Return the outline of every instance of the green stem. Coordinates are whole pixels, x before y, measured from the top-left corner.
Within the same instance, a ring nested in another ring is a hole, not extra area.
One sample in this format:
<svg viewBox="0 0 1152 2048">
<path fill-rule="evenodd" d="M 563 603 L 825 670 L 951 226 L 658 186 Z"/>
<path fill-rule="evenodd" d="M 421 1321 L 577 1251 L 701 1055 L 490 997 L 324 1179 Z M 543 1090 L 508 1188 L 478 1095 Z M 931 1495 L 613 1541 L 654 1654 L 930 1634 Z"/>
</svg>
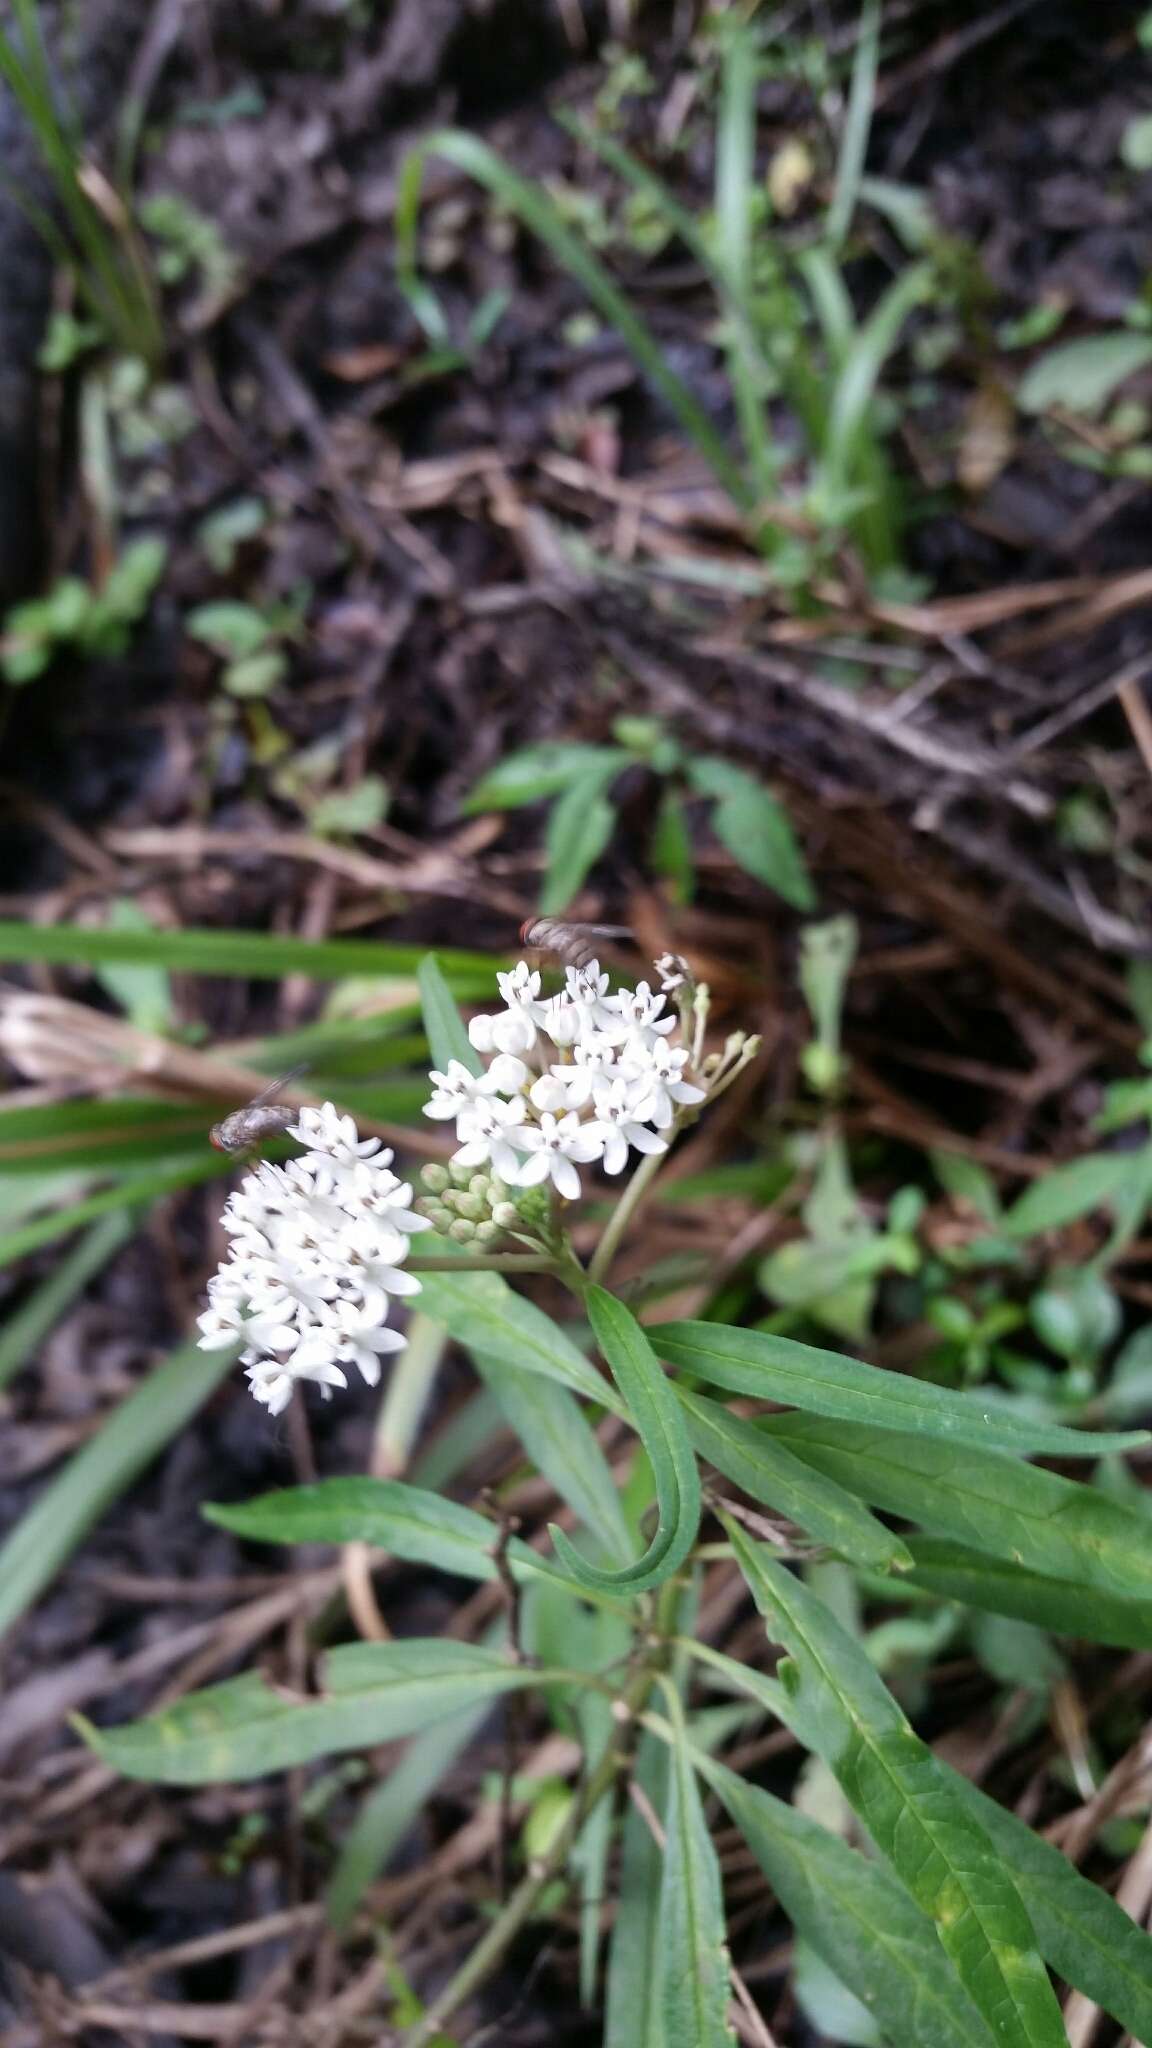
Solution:
<svg viewBox="0 0 1152 2048">
<path fill-rule="evenodd" d="M 445 2024 L 491 1975 L 514 1940 L 535 1913 L 540 1899 L 563 1871 L 574 1843 L 590 1815 L 610 1791 L 631 1757 L 611 1743 L 570 1808 L 564 1824 L 548 1852 L 526 1876 L 465 1962 L 413 2029 L 405 2037 L 404 2048 L 426 2048 Z M 619 1700 L 618 1720 L 630 1729 L 642 1712 L 668 1652 L 662 1639 L 652 1649 Z"/>
<path fill-rule="evenodd" d="M 666 1153 L 655 1153 L 644 1156 L 622 1194 L 589 1265 L 587 1278 L 591 1283 L 599 1283 L 603 1281 L 635 1212 L 666 1157 Z"/>
</svg>

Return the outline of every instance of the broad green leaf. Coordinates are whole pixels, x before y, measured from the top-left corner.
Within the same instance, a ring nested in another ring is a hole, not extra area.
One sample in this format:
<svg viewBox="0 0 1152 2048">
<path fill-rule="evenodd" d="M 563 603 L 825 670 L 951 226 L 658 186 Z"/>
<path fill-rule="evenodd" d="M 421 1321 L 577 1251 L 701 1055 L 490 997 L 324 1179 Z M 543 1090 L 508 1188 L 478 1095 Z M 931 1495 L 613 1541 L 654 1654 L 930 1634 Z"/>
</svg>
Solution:
<svg viewBox="0 0 1152 2048">
<path fill-rule="evenodd" d="M 131 1216 L 120 1211 L 98 1221 L 9 1316 L 0 1331 L 0 1388 L 4 1385 L 27 1363 L 40 1344 L 88 1284 L 126 1243 L 135 1225 Z"/>
<path fill-rule="evenodd" d="M 1038 1454 L 1091 1457 L 1148 1443 L 1147 1433 L 1095 1435 L 1032 1419 L 982 1402 L 978 1394 L 957 1392 L 887 1371 L 840 1354 L 765 1332 L 705 1322 L 677 1322 L 651 1327 L 647 1334 L 657 1353 L 671 1364 L 729 1390 L 820 1415 L 994 1449 L 1028 1451 Z"/>
<path fill-rule="evenodd" d="M 239 1505 L 207 1504 L 202 1511 L 208 1520 L 241 1536 L 262 1542 L 341 1544 L 358 1540 L 404 1559 L 421 1562 L 464 1577 L 483 1580 L 496 1576 L 491 1554 L 498 1535 L 497 1525 L 465 1506 L 401 1481 L 358 1476 L 331 1479 L 266 1494 Z"/>
<path fill-rule="evenodd" d="M 658 1526 L 646 1553 L 632 1564 L 611 1572 L 588 1565 L 558 1527 L 550 1530 L 557 1555 L 581 1583 L 607 1591 L 626 1590 L 632 1593 L 650 1588 L 671 1577 L 684 1562 L 696 1541 L 701 1509 L 698 1469 L 677 1400 L 639 1324 L 627 1308 L 602 1288 L 591 1285 L 586 1296 L 593 1333 L 625 1399 L 652 1466 L 658 1505 Z"/>
<path fill-rule="evenodd" d="M 344 1839 L 324 1898 L 330 1922 L 340 1930 L 349 1924 L 367 1887 L 375 1880 L 417 1820 L 427 1800 L 479 1732 L 491 1708 L 487 1696 L 478 1704 L 418 1732 L 381 1782 L 367 1795 Z"/>
<path fill-rule="evenodd" d="M 752 774 L 725 761 L 709 757 L 688 763 L 688 774 L 696 790 L 717 799 L 711 822 L 717 836 L 741 867 L 799 911 L 812 911 L 816 906 L 816 894 L 801 855 L 786 811 L 776 798 Z"/>
<path fill-rule="evenodd" d="M 667 2048 L 662 2014 L 660 1962 L 664 1941 L 661 1901 L 662 1854 L 646 1817 L 637 1804 L 629 1803 L 624 1823 L 616 1909 L 607 1972 L 604 2048 Z M 633 1778 L 657 1814 L 665 1809 L 670 1753 L 658 1737 L 646 1731 L 640 1741 Z"/>
<path fill-rule="evenodd" d="M 1092 416 L 1098 413 L 1127 378 L 1152 362 L 1152 335 L 1121 330 L 1113 334 L 1100 334 L 1060 344 L 1044 353 L 1028 367 L 1017 388 L 1017 403 L 1023 411 L 1036 414 L 1055 407 Z"/>
<path fill-rule="evenodd" d="M 479 1374 L 496 1396 L 508 1426 L 517 1434 L 530 1458 L 592 1535 L 597 1553 L 605 1556 L 628 1543 L 627 1525 L 605 1456 L 588 1421 L 571 1392 L 509 1358 L 502 1350 L 487 1351 L 474 1342 L 468 1346 Z"/>
<path fill-rule="evenodd" d="M 1152 1648 L 1152 1601 L 1111 1596 L 1098 1587 L 1080 1588 L 942 1537 L 911 1537 L 908 1546 L 914 1564 L 908 1582 L 945 1597 L 994 1614 L 1009 1616 L 1056 1634 L 1123 1647 Z"/>
<path fill-rule="evenodd" d="M 433 1067 L 444 1073 L 453 1059 L 461 1064 L 471 1073 L 478 1076 L 483 1070 L 483 1061 L 471 1043 L 455 1001 L 435 955 L 428 953 L 420 963 L 418 978 L 425 1026 Z"/>
<path fill-rule="evenodd" d="M 1032 1572 L 1125 1601 L 1152 1596 L 1152 1520 L 1087 1484 L 1075 1482 L 1003 1454 L 801 1416 L 777 1416 L 759 1424 L 820 1471 L 864 1499 L 986 1553 L 1004 1557 Z"/>
<path fill-rule="evenodd" d="M 722 1765 L 697 1754 L 696 1767 L 721 1798 L 796 1929 L 873 2013 L 892 2048 L 992 2048 L 993 2036 L 942 1951 L 932 1921 L 882 1865 L 861 1855 L 814 1821 L 761 1788 L 753 1786 Z"/>
<path fill-rule="evenodd" d="M 835 1483 L 812 1487 L 813 1471 L 753 1424 L 730 1414 L 722 1405 L 683 1389 L 676 1389 L 687 1412 L 688 1430 L 697 1451 L 751 1497 L 789 1517 L 812 1536 L 855 1562 L 881 1571 L 906 1567 L 911 1561 L 906 1545 L 861 1506 L 853 1496 Z"/>
<path fill-rule="evenodd" d="M 1059 1228 L 1109 1203 L 1121 1194 L 1134 1169 L 1132 1157 L 1121 1152 L 1092 1154 L 1053 1169 L 1034 1182 L 1006 1213 L 999 1227 L 1012 1238 L 1022 1238 Z"/>
<path fill-rule="evenodd" d="M 466 1643 L 437 1638 L 348 1645 L 332 1652 L 324 1659 L 321 1697 L 293 1696 L 253 1673 L 195 1693 L 135 1723 L 103 1731 L 81 1722 L 82 1732 L 99 1755 L 128 1777 L 174 1784 L 207 1784 L 246 1780 L 352 1749 L 364 1748 L 411 1734 L 444 1717 L 518 1689 L 561 1676 L 512 1665 L 495 1653 Z"/>
<path fill-rule="evenodd" d="M 565 911 L 581 887 L 592 867 L 609 844 L 615 824 L 615 810 L 603 792 L 604 774 L 595 774 L 572 782 L 550 811 L 545 837 L 547 864 L 538 905 L 543 913 L 553 915 Z"/>
<path fill-rule="evenodd" d="M 422 1273 L 421 1311 L 442 1325 L 455 1340 L 465 1346 L 499 1356 L 529 1372 L 558 1383 L 625 1418 L 628 1408 L 610 1381 L 597 1371 L 567 1335 L 540 1309 L 513 1290 L 499 1274 L 490 1272 Z"/>
<path fill-rule="evenodd" d="M 669 1689 L 673 1736 L 664 1824 L 665 1840 L 660 1905 L 661 1942 L 660 1969 L 663 2028 L 667 2048 L 727 2048 L 733 2037 L 727 2022 L 729 1971 L 721 1877 L 690 1758 L 682 1710 L 675 1692 Z"/>
<path fill-rule="evenodd" d="M 427 950 L 423 947 L 362 940 L 311 941 L 259 932 L 189 929 L 136 932 L 62 924 L 46 925 L 0 922 L 0 962 L 37 960 L 82 964 L 107 962 L 156 963 L 179 972 L 251 978 L 277 978 L 293 972 L 331 980 L 357 975 L 414 978 Z M 438 959 L 456 995 L 481 994 L 490 988 L 496 962 L 484 954 L 441 950 Z"/>
<path fill-rule="evenodd" d="M 192 1418 L 234 1366 L 237 1354 L 234 1350 L 203 1351 L 193 1343 L 176 1350 L 164 1364 L 153 1370 L 46 1486 L 0 1547 L 0 1635 L 30 1607 L 109 1505 L 122 1495 L 168 1441 Z"/>
<path fill-rule="evenodd" d="M 805 1741 L 831 1766 L 851 1804 L 914 1898 L 930 1918 L 972 2000 L 997 2038 L 1015 2048 L 1067 2048 L 1059 2007 L 1041 1961 L 1027 1913 L 1006 1866 L 952 1788 L 936 1758 L 916 1736 L 862 1648 L 842 1628 L 829 1611 L 796 1577 L 750 1543 L 734 1524 L 725 1523 L 736 1556 L 771 1633 L 790 1653 L 782 1676 L 798 1710 Z"/>
<path fill-rule="evenodd" d="M 466 814 L 490 810 L 516 808 L 547 797 L 561 795 L 576 778 L 582 780 L 591 772 L 607 777 L 620 772 L 628 763 L 630 756 L 623 748 L 594 746 L 573 742 L 548 742 L 522 749 L 504 758 L 474 785 L 461 807 Z"/>
</svg>

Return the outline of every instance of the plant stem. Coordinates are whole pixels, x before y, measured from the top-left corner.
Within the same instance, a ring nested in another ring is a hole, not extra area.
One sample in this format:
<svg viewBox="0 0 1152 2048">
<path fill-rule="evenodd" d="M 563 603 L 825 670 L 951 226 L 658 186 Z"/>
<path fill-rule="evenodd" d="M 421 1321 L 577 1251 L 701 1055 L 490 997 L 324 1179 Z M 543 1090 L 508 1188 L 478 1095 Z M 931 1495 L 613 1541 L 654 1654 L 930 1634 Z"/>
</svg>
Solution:
<svg viewBox="0 0 1152 2048">
<path fill-rule="evenodd" d="M 563 1869 L 573 1845 L 589 1816 L 612 1788 L 630 1757 L 611 1743 L 574 1802 L 563 1826 L 545 1857 L 526 1876 L 465 1962 L 413 2029 L 405 2037 L 404 2048 L 426 2048 L 452 2015 L 473 1995 L 497 1967 L 508 1948 L 533 1915 L 540 1900 Z M 630 1729 L 644 1708 L 658 1671 L 668 1652 L 662 1640 L 651 1651 L 620 1698 L 616 1712 L 620 1721 Z"/>
<path fill-rule="evenodd" d="M 636 1209 L 667 1156 L 664 1152 L 644 1156 L 622 1194 L 589 1265 L 588 1281 L 598 1283 L 604 1279 Z"/>
<path fill-rule="evenodd" d="M 468 1255 L 416 1256 L 407 1261 L 406 1270 L 416 1273 L 429 1272 L 493 1271 L 510 1273 L 521 1272 L 553 1272 L 556 1268 L 556 1260 L 549 1254 L 477 1254 Z"/>
</svg>

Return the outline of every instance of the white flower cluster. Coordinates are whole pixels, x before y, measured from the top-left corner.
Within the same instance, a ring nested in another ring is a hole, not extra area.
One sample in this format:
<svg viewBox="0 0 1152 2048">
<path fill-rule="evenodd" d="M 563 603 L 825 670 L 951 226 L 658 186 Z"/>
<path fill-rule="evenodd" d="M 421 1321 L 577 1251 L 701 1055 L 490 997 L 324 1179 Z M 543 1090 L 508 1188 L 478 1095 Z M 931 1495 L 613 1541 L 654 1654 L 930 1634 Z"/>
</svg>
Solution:
<svg viewBox="0 0 1152 2048">
<path fill-rule="evenodd" d="M 343 1365 L 355 1365 L 370 1385 L 379 1381 L 381 1355 L 402 1349 L 406 1339 L 386 1327 L 390 1295 L 408 1296 L 420 1292 L 420 1281 L 402 1269 L 412 1234 L 432 1226 L 411 1208 L 412 1189 L 389 1170 L 393 1154 L 376 1139 L 360 1140 L 354 1121 L 328 1102 L 318 1109 L 304 1108 L 288 1133 L 308 1149 L 283 1167 L 262 1161 L 227 1201 L 222 1220 L 233 1241 L 227 1261 L 208 1284 L 209 1308 L 198 1318 L 203 1349 L 218 1349 L 242 1339 L 251 1392 L 276 1415 L 288 1404 L 295 1381 L 317 1381 L 327 1398 L 330 1387 L 347 1385 Z"/>
<path fill-rule="evenodd" d="M 497 978 L 505 1009 L 471 1019 L 468 1038 L 479 1053 L 492 1056 L 485 1071 L 475 1076 L 458 1060 L 431 1076 L 435 1091 L 424 1112 L 434 1119 L 455 1120 L 460 1145 L 452 1164 L 465 1167 L 487 1166 L 511 1186 L 531 1186 L 550 1180 L 561 1196 L 576 1201 L 582 1191 L 577 1165 L 601 1161 L 607 1174 L 619 1174 L 631 1149 L 648 1154 L 663 1152 L 679 1106 L 701 1103 L 706 1091 L 687 1078 L 689 1052 L 669 1042 L 678 1018 L 666 1012 L 666 998 L 645 983 L 609 994 L 609 978 L 594 960 L 584 967 L 567 969 L 565 991 L 551 998 L 541 997 L 541 977 L 523 962 Z"/>
</svg>

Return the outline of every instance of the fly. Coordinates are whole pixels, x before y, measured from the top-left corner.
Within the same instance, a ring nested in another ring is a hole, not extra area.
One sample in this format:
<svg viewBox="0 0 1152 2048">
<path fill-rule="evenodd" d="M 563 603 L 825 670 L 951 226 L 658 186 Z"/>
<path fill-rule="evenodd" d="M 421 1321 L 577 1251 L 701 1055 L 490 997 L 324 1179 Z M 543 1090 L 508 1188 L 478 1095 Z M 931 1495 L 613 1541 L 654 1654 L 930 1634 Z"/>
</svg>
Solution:
<svg viewBox="0 0 1152 2048">
<path fill-rule="evenodd" d="M 578 970 L 585 968 L 597 957 L 596 940 L 600 938 L 629 938 L 633 935 L 627 927 L 607 925 L 568 923 L 557 919 L 528 919 L 519 930 L 522 944 L 540 952 L 550 953 L 566 965 Z"/>
<path fill-rule="evenodd" d="M 258 1096 L 241 1108 L 232 1112 L 213 1127 L 209 1134 L 210 1142 L 217 1151 L 232 1154 L 258 1149 L 260 1145 L 283 1134 L 287 1127 L 298 1118 L 298 1109 L 273 1102 L 272 1098 L 287 1084 L 305 1071 L 304 1065 L 298 1065 L 273 1082 Z"/>
</svg>

